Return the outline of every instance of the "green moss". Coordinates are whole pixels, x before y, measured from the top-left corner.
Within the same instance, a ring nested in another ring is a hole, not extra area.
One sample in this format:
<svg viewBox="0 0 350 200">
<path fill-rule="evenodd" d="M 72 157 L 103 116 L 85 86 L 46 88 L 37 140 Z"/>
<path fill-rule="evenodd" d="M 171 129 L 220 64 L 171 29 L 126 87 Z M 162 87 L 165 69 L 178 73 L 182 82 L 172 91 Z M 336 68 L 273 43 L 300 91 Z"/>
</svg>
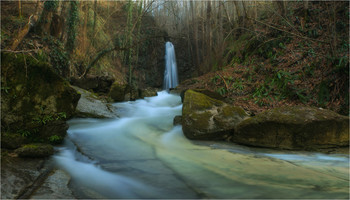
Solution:
<svg viewBox="0 0 350 200">
<path fill-rule="evenodd" d="M 222 115 L 225 117 L 230 117 L 236 114 L 237 114 L 241 117 L 246 117 L 247 115 L 243 109 L 239 107 L 227 106 L 223 106 L 222 109 Z"/>
<path fill-rule="evenodd" d="M 192 90 L 188 90 L 185 92 L 184 101 L 184 107 L 189 106 L 190 110 L 204 110 L 212 108 L 214 106 L 219 106 L 223 104 L 223 102 L 209 97 L 205 95 L 198 92 L 196 92 Z"/>
<path fill-rule="evenodd" d="M 193 125 L 199 129 L 207 129 L 205 128 L 209 127 L 209 121 L 208 119 L 213 115 L 210 112 L 206 111 L 207 112 L 199 113 L 195 113 L 195 112 L 191 114 L 190 115 L 189 117 L 191 118 Z"/>
</svg>

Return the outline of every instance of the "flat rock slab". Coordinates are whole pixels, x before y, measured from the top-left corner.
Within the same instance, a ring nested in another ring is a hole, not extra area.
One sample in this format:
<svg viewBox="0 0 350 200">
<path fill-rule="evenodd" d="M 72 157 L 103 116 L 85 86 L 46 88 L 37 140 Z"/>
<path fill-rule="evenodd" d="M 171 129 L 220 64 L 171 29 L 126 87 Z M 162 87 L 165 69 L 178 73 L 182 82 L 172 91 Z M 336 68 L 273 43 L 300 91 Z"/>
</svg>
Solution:
<svg viewBox="0 0 350 200">
<path fill-rule="evenodd" d="M 77 117 L 90 118 L 116 118 L 117 116 L 116 111 L 115 113 L 115 108 L 110 104 L 102 102 L 97 96 L 90 92 L 75 86 L 72 86 L 75 90 L 81 94 L 81 98 L 79 99 L 78 104 L 76 108 L 76 112 L 75 116 Z"/>
<path fill-rule="evenodd" d="M 54 172 L 50 174 L 43 184 L 41 185 L 39 189 L 34 192 L 30 199 L 75 199 L 75 198 L 72 193 L 72 192 L 68 187 L 68 185 L 70 180 L 70 176 L 68 174 L 61 170 L 55 170 Z"/>
<path fill-rule="evenodd" d="M 349 146 L 349 117 L 340 115 L 332 111 L 324 109 L 309 107 L 295 106 L 293 107 L 282 107 L 263 112 L 251 118 L 245 120 L 238 124 L 234 135 L 231 141 L 241 144 L 253 146 L 284 149 L 307 150 L 314 150 Z"/>
<path fill-rule="evenodd" d="M 35 182 L 42 173 L 48 169 L 44 165 L 46 160 L 37 158 L 37 159 L 22 158 L 12 157 L 8 155 L 2 155 L 1 158 L 1 199 L 12 199 L 21 198 L 26 193 L 28 188 L 35 183 Z"/>
</svg>

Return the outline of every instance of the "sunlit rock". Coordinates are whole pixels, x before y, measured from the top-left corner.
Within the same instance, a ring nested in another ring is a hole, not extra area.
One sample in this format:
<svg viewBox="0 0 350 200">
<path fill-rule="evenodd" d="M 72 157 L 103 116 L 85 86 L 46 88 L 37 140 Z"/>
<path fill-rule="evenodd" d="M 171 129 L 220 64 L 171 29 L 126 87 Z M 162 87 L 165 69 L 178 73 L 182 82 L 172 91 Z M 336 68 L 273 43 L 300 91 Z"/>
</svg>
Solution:
<svg viewBox="0 0 350 200">
<path fill-rule="evenodd" d="M 75 116 L 78 117 L 99 118 L 113 118 L 117 117 L 117 115 L 114 109 L 110 104 L 103 102 L 94 94 L 78 87 L 72 86 L 75 90 L 81 94 L 81 97 L 76 108 L 76 112 Z"/>
<path fill-rule="evenodd" d="M 219 100 L 211 98 L 201 93 L 191 90 L 187 90 L 184 95 L 184 98 L 182 114 L 182 121 L 183 131 L 186 137 L 190 139 L 224 139 L 232 135 L 234 130 L 235 125 L 244 119 L 248 117 L 242 108 L 232 106 Z"/>
<path fill-rule="evenodd" d="M 296 106 L 294 107 L 285 107 L 273 109 L 259 114 L 251 118 L 245 120 L 238 124 L 232 141 L 242 144 L 263 147 L 286 149 L 300 149 L 313 150 L 336 147 L 347 146 L 349 145 L 349 117 L 343 116 L 329 110 L 309 107 Z"/>
</svg>

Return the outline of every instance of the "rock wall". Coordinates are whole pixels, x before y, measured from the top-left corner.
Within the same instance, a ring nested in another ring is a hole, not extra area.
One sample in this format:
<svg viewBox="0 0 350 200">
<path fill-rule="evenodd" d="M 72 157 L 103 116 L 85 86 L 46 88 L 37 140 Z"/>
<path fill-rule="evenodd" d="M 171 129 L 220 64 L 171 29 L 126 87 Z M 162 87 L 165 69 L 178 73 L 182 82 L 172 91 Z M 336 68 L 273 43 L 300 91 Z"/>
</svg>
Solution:
<svg viewBox="0 0 350 200">
<path fill-rule="evenodd" d="M 70 118 L 73 114 L 80 96 L 75 90 L 70 87 L 68 82 L 64 80 L 54 72 L 49 64 L 39 61 L 28 55 L 8 53 L 1 53 L 1 60 L 2 67 L 1 74 L 1 119 L 2 137 L 4 137 L 4 131 L 13 134 L 18 134 L 39 142 L 45 142 L 62 140 L 68 127 L 65 124 L 65 120 Z"/>
</svg>

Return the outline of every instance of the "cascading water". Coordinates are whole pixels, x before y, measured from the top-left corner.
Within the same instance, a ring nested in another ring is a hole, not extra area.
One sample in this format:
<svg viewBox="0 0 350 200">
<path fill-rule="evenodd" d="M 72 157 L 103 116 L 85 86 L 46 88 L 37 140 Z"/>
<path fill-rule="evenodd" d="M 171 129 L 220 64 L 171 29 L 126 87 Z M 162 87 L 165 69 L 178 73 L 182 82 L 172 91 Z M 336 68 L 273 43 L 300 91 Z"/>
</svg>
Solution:
<svg viewBox="0 0 350 200">
<path fill-rule="evenodd" d="M 112 119 L 73 119 L 69 121 L 69 128 L 66 143 L 54 157 L 58 168 L 67 172 L 71 178 L 69 186 L 76 198 L 98 199 L 113 198 L 155 198 L 166 199 L 175 198 L 179 199 L 216 198 L 292 198 L 324 198 L 328 199 L 341 198 L 349 199 L 349 155 L 330 155 L 300 152 L 288 152 L 250 148 L 231 144 L 217 142 L 189 141 L 184 137 L 181 126 L 173 126 L 173 118 L 177 115 L 181 115 L 182 105 L 180 96 L 161 91 L 157 96 L 131 102 L 115 103 L 120 118 Z"/>
<path fill-rule="evenodd" d="M 165 90 L 170 90 L 168 89 L 175 88 L 178 84 L 178 79 L 176 59 L 174 45 L 170 42 L 166 42 L 165 47 L 165 65 L 164 82 L 163 86 Z"/>
</svg>

